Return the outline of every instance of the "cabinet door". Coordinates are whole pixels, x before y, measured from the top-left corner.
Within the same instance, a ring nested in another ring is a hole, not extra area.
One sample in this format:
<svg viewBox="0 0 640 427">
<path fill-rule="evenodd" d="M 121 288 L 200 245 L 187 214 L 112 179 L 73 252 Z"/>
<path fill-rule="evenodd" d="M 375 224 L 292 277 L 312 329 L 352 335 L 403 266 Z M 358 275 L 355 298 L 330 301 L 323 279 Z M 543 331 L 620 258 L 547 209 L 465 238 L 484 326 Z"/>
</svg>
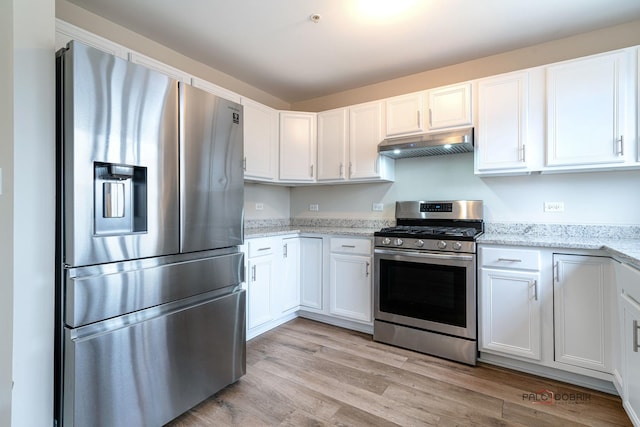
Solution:
<svg viewBox="0 0 640 427">
<path fill-rule="evenodd" d="M 423 93 L 415 93 L 387 99 L 385 102 L 386 116 L 386 136 L 393 136 L 421 132 L 425 131 L 423 123 Z"/>
<path fill-rule="evenodd" d="M 478 121 L 476 145 L 476 171 L 522 169 L 527 167 L 527 156 L 525 143 L 527 135 L 528 97 L 529 76 L 527 72 L 521 72 L 482 80 L 478 84 Z"/>
<path fill-rule="evenodd" d="M 626 95 L 629 78 L 627 52 L 616 52 L 562 63 L 547 67 L 547 166 L 586 165 L 623 162 L 633 135 L 625 135 Z"/>
<path fill-rule="evenodd" d="M 623 322 L 622 329 L 622 337 L 623 357 L 625 366 L 624 391 L 623 403 L 627 413 L 635 425 L 640 425 L 640 303 L 630 298 L 626 295 L 620 296 Z"/>
<path fill-rule="evenodd" d="M 247 327 L 249 330 L 268 322 L 273 318 L 271 301 L 272 295 L 272 280 L 273 256 L 263 256 L 249 259 L 248 263 L 249 273 L 247 289 L 248 296 L 247 307 L 247 312 L 248 318 Z"/>
<path fill-rule="evenodd" d="M 471 87 L 471 83 L 463 84 L 439 88 L 428 91 L 428 126 L 429 130 L 437 130 L 462 126 L 468 126 L 472 124 Z"/>
<path fill-rule="evenodd" d="M 332 253 L 330 271 L 330 313 L 339 316 L 360 321 L 371 322 L 372 303 L 371 282 L 371 257 Z"/>
<path fill-rule="evenodd" d="M 480 282 L 480 347 L 481 351 L 497 352 L 537 360 L 541 360 L 541 316 L 540 277 L 539 273 L 492 269 L 482 268 Z"/>
<path fill-rule="evenodd" d="M 609 287 L 613 281 L 610 259 L 599 257 L 554 254 L 554 319 L 555 341 L 555 361 L 604 372 L 611 373 L 611 352 L 613 328 L 611 322 L 611 293 Z"/>
<path fill-rule="evenodd" d="M 386 157 L 379 156 L 377 147 L 383 138 L 382 123 L 383 125 L 383 105 L 381 101 L 353 106 L 350 108 L 349 131 L 349 179 L 355 180 L 362 179 L 390 178 L 388 173 L 391 169 L 387 163 L 394 161 Z"/>
<path fill-rule="evenodd" d="M 276 277 L 280 277 L 280 288 L 278 294 L 278 300 L 280 307 L 280 312 L 284 313 L 298 308 L 300 304 L 300 239 L 296 237 L 282 239 L 282 255 L 281 274 L 277 274 Z"/>
<path fill-rule="evenodd" d="M 342 180 L 346 179 L 347 171 L 348 119 L 348 109 L 342 108 L 318 113 L 317 119 L 318 129 L 318 167 L 317 176 L 318 180 Z"/>
<path fill-rule="evenodd" d="M 300 281 L 301 295 L 300 304 L 305 307 L 319 310 L 323 310 L 323 243 L 322 238 L 312 238 L 309 237 L 300 239 L 300 259 L 301 277 Z"/>
<path fill-rule="evenodd" d="M 247 99 L 242 99 L 244 119 L 244 174 L 245 178 L 251 178 L 268 181 L 276 180 L 278 176 L 278 112 L 275 110 L 263 105 Z"/>
<path fill-rule="evenodd" d="M 280 179 L 284 180 L 308 182 L 315 180 L 316 136 L 316 115 L 312 113 L 286 112 L 280 112 Z"/>
</svg>

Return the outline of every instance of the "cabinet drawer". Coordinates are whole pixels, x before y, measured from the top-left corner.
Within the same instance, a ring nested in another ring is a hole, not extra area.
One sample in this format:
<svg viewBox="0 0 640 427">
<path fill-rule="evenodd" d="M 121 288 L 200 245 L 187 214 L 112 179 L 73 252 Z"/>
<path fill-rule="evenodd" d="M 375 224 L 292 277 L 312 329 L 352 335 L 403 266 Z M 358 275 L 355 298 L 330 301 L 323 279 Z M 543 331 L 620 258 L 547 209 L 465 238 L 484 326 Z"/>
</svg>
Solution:
<svg viewBox="0 0 640 427">
<path fill-rule="evenodd" d="M 257 239 L 248 240 L 248 257 L 251 258 L 259 256 L 269 255 L 273 253 L 273 249 L 274 239 L 268 238 L 261 238 Z"/>
<path fill-rule="evenodd" d="M 483 267 L 506 268 L 511 269 L 536 270 L 540 270 L 540 252 L 536 250 L 526 249 L 498 248 L 494 248 L 480 247 L 480 262 Z"/>
<path fill-rule="evenodd" d="M 371 255 L 371 239 L 339 238 L 331 238 L 331 252 L 352 253 L 367 255 Z"/>
</svg>

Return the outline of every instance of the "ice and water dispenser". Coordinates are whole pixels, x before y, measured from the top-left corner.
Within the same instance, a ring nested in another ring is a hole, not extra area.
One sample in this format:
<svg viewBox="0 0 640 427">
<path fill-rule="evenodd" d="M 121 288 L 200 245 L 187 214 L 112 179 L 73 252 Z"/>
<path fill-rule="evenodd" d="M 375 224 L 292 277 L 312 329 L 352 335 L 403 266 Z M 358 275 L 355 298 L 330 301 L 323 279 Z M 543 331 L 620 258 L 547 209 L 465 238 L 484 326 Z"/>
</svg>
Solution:
<svg viewBox="0 0 640 427">
<path fill-rule="evenodd" d="M 97 162 L 94 165 L 94 198 L 95 202 L 94 215 L 94 234 L 100 236 L 137 233 L 147 232 L 147 172 L 145 167 Z"/>
</svg>

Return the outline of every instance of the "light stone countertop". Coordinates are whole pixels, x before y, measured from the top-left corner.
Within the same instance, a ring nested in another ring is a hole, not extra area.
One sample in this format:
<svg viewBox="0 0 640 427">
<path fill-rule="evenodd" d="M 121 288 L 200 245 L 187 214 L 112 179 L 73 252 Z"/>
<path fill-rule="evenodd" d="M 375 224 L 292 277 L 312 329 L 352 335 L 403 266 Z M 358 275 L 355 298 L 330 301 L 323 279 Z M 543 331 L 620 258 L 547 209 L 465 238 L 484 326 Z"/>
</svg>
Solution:
<svg viewBox="0 0 640 427">
<path fill-rule="evenodd" d="M 380 228 L 339 227 L 325 226 L 276 226 L 272 227 L 267 227 L 245 228 L 245 239 L 264 237 L 268 237 L 291 234 L 311 234 L 334 235 L 341 235 L 367 237 L 373 237 L 373 233 Z"/>
<path fill-rule="evenodd" d="M 495 224 L 485 226 L 485 233 L 478 238 L 477 243 L 482 244 L 491 244 L 536 247 L 597 250 L 607 251 L 611 256 L 619 261 L 640 269 L 640 234 L 637 226 L 585 226 L 563 225 L 543 225 L 539 226 L 531 225 L 523 226 L 519 225 L 503 227 Z"/>
<path fill-rule="evenodd" d="M 513 246 L 595 250 L 605 250 L 615 259 L 640 269 L 640 226 L 610 226 L 588 225 L 485 223 L 485 233 L 478 238 L 477 243 Z M 353 220 L 294 220 L 292 225 L 281 223 L 274 224 L 259 222 L 251 223 L 258 226 L 245 228 L 245 239 L 293 234 L 343 235 L 373 238 L 373 233 L 390 224 L 379 221 Z"/>
</svg>

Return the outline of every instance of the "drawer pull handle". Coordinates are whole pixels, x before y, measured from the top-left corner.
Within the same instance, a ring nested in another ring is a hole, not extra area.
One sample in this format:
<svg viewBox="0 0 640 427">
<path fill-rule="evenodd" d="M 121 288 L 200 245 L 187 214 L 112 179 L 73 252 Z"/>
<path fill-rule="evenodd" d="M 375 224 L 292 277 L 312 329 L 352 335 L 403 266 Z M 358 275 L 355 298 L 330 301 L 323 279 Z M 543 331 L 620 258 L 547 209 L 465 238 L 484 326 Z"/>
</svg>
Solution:
<svg viewBox="0 0 640 427">
<path fill-rule="evenodd" d="M 633 326 L 632 330 L 633 334 L 633 350 L 634 352 L 638 352 L 640 348 L 640 346 L 638 342 L 638 333 L 640 329 L 640 326 L 637 319 L 633 321 Z"/>
<path fill-rule="evenodd" d="M 343 248 L 354 248 L 357 246 L 353 245 L 342 245 Z"/>
<path fill-rule="evenodd" d="M 265 247 L 257 249 L 258 251 L 262 251 L 271 250 L 271 247 Z"/>
<path fill-rule="evenodd" d="M 254 264 L 252 267 L 252 282 L 255 282 L 256 280 L 256 267 Z"/>
<path fill-rule="evenodd" d="M 366 262 L 366 277 L 369 277 L 369 273 L 370 263 L 368 262 Z"/>
<path fill-rule="evenodd" d="M 507 258 L 498 258 L 498 262 L 522 262 L 522 260 L 521 259 Z"/>
</svg>

